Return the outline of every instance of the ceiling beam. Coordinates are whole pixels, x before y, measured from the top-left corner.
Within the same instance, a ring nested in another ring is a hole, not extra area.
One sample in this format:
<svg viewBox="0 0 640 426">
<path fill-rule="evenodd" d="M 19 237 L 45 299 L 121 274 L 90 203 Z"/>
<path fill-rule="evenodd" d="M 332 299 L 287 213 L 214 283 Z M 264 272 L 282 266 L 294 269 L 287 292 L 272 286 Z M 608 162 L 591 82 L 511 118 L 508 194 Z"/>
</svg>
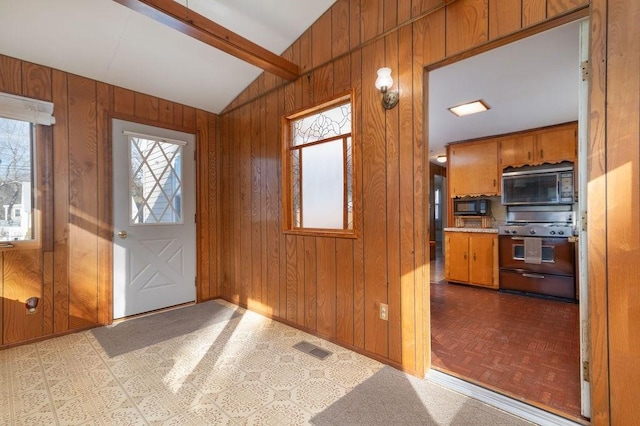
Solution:
<svg viewBox="0 0 640 426">
<path fill-rule="evenodd" d="M 293 81 L 299 77 L 299 66 L 273 53 L 229 30 L 203 16 L 172 0 L 112 0 L 144 15 L 237 58 L 283 78 L 288 81 Z"/>
</svg>

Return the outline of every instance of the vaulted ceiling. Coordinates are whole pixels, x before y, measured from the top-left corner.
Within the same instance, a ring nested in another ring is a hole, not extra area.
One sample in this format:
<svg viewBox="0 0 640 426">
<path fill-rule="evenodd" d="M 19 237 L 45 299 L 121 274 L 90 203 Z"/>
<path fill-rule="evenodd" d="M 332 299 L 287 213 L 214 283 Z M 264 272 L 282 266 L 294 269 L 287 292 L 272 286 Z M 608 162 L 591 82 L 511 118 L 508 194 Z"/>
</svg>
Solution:
<svg viewBox="0 0 640 426">
<path fill-rule="evenodd" d="M 262 69 L 214 48 L 181 32 L 111 0 L 1 0 L 0 5 L 0 53 L 133 90 L 192 106 L 218 114 L 256 78 L 262 73 Z M 333 4 L 335 0 L 300 1 L 296 0 L 181 0 L 176 2 L 279 56 L 287 48 Z"/>
</svg>

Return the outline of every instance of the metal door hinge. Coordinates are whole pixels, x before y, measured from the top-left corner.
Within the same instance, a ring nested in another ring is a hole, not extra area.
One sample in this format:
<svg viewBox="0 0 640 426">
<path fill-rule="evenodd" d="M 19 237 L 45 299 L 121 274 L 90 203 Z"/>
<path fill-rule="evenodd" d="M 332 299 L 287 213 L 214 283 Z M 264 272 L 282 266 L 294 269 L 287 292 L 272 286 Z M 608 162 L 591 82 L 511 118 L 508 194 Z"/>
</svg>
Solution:
<svg viewBox="0 0 640 426">
<path fill-rule="evenodd" d="M 590 368 L 589 361 L 583 361 L 582 367 L 583 369 L 583 380 L 587 382 L 590 382 Z"/>
<path fill-rule="evenodd" d="M 587 225 L 588 227 L 587 218 L 588 218 L 587 211 L 583 211 L 581 215 L 581 227 L 582 231 L 587 231 Z"/>
<path fill-rule="evenodd" d="M 582 81 L 587 81 L 589 78 L 589 62 L 590 61 L 586 60 L 581 63 L 581 71 Z"/>
</svg>

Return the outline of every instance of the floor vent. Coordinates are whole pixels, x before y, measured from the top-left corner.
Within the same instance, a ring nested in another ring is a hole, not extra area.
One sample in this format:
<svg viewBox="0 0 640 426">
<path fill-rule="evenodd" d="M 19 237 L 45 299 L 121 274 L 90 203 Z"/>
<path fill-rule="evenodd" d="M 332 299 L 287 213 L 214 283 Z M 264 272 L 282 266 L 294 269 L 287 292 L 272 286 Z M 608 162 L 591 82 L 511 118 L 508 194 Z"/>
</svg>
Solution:
<svg viewBox="0 0 640 426">
<path fill-rule="evenodd" d="M 292 346 L 296 349 L 322 360 L 332 354 L 332 353 L 315 345 L 305 341 L 302 341 Z"/>
</svg>

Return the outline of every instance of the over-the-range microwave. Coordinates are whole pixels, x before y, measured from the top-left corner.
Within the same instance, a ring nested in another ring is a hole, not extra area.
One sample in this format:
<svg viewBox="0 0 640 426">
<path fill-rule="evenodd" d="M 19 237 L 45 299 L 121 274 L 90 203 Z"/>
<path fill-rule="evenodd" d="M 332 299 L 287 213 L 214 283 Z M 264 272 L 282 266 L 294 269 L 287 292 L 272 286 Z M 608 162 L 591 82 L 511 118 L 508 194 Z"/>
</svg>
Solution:
<svg viewBox="0 0 640 426">
<path fill-rule="evenodd" d="M 506 168 L 502 175 L 502 204 L 507 205 L 558 205 L 574 203 L 574 176 L 573 163 L 565 162 L 554 165 L 528 166 L 517 168 Z"/>
</svg>

